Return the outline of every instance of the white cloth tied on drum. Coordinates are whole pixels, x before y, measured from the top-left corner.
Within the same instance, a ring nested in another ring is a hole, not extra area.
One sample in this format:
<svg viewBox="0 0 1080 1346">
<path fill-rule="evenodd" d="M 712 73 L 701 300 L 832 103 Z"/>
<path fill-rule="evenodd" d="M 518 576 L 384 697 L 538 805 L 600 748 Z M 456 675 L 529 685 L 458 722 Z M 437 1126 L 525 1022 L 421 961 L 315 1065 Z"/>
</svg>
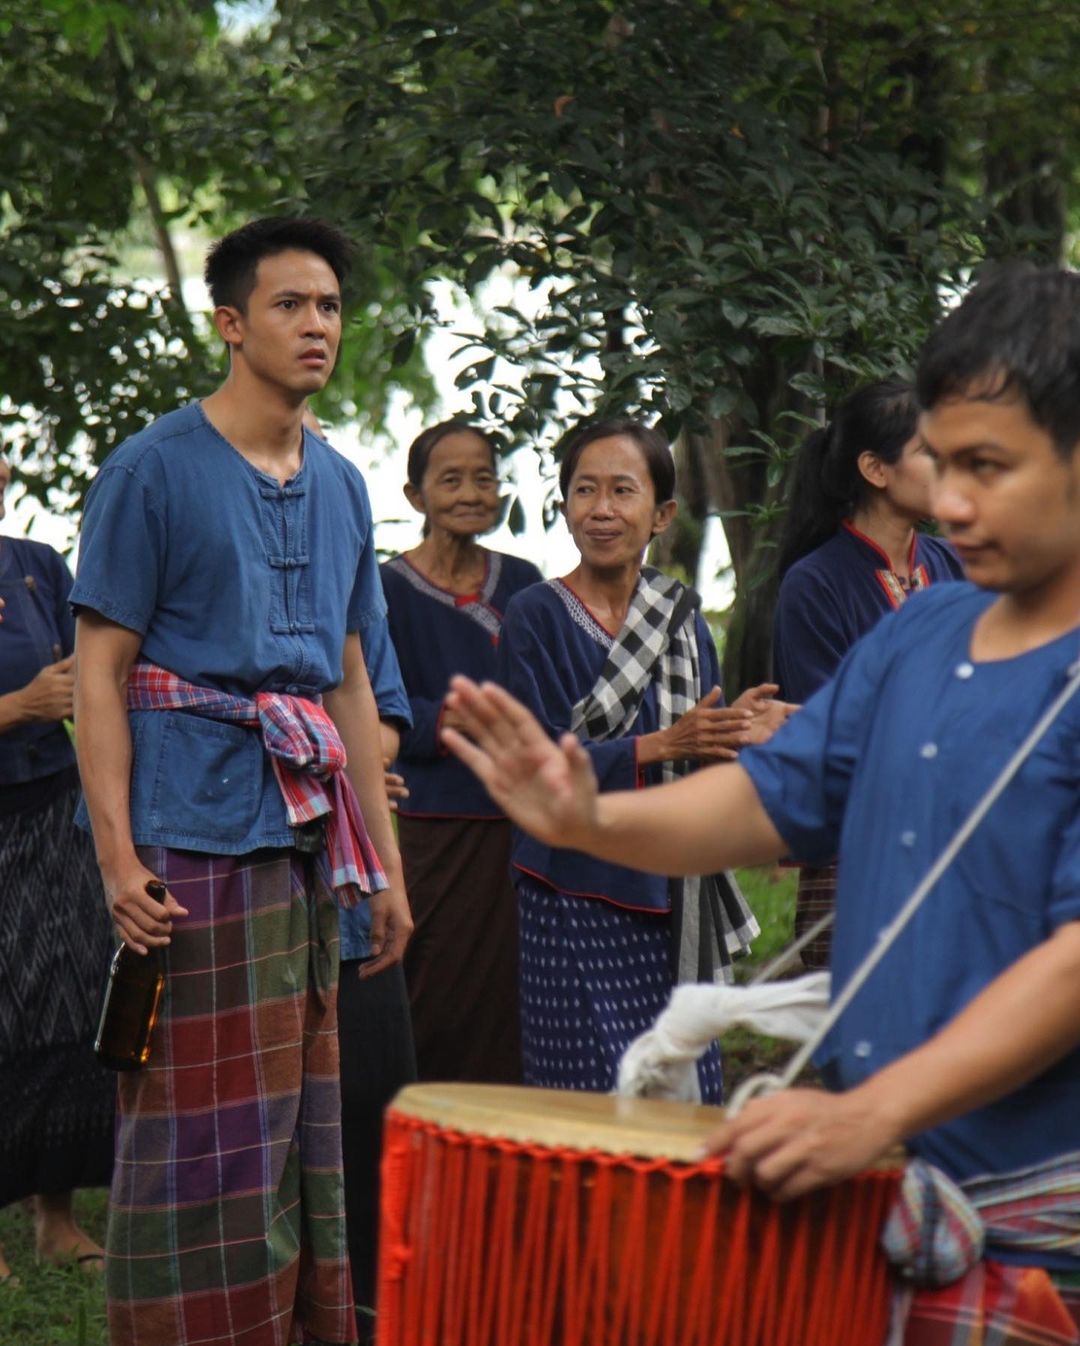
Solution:
<svg viewBox="0 0 1080 1346">
<path fill-rule="evenodd" d="M 621 1058 L 616 1091 L 621 1095 L 695 1102 L 700 1099 L 696 1062 L 712 1040 L 738 1024 L 762 1034 L 797 1042 L 809 1041 L 824 1019 L 829 1004 L 830 973 L 818 972 L 795 979 L 744 986 L 690 983 L 676 987 L 665 1010 L 650 1029 L 631 1042 Z"/>
</svg>

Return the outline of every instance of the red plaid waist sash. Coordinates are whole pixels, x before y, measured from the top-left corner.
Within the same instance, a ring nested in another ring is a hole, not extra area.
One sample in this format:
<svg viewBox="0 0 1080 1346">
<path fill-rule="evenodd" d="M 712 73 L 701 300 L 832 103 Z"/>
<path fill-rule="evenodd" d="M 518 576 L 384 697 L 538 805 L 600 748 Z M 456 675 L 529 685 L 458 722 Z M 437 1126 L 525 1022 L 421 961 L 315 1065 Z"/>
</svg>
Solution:
<svg viewBox="0 0 1080 1346">
<path fill-rule="evenodd" d="M 270 759 L 291 828 L 326 818 L 326 844 L 332 872 L 332 884 L 341 907 L 352 907 L 365 896 L 386 888 L 387 882 L 374 847 L 367 832 L 357 796 L 345 769 L 347 760 L 344 746 L 332 720 L 316 700 L 279 693 L 260 692 L 251 697 L 238 696 L 190 682 L 151 662 L 140 660 L 133 665 L 128 681 L 127 704 L 129 711 L 180 711 L 257 730 Z"/>
</svg>

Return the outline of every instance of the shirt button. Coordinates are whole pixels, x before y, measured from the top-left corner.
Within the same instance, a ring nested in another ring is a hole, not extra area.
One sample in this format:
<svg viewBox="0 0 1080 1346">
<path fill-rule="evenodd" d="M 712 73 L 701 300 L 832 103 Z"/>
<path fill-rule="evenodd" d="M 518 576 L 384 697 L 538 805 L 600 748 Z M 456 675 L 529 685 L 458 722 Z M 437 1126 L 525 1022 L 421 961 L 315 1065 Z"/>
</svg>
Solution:
<svg viewBox="0 0 1080 1346">
<path fill-rule="evenodd" d="M 974 672 L 974 666 L 968 661 L 963 661 L 955 668 L 955 676 L 959 679 L 966 680 L 972 677 Z"/>
<path fill-rule="evenodd" d="M 920 754 L 923 758 L 928 760 L 936 757 L 938 752 L 937 745 L 932 742 L 928 742 L 921 747 Z"/>
<path fill-rule="evenodd" d="M 287 693 L 291 695 L 296 695 L 299 691 L 299 687 L 296 685 L 288 685 L 286 689 Z"/>
<path fill-rule="evenodd" d="M 916 838 L 916 833 L 910 830 L 906 830 L 901 834 L 900 839 L 902 846 L 909 848 L 915 845 Z"/>
</svg>

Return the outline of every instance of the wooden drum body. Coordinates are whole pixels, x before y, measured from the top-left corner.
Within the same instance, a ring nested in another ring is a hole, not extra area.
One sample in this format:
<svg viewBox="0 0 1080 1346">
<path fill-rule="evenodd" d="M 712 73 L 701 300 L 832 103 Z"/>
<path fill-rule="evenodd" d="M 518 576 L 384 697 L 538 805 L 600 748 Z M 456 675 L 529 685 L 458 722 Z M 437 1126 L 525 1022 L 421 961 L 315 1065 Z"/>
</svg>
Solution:
<svg viewBox="0 0 1080 1346">
<path fill-rule="evenodd" d="M 886 1338 L 891 1278 L 877 1238 L 901 1174 L 899 1166 L 878 1168 L 847 1183 L 781 1206 L 724 1178 L 722 1161 L 695 1158 L 723 1113 L 710 1107 L 570 1092 L 496 1086 L 414 1085 L 400 1092 L 388 1112 L 383 1160 L 377 1343 L 381 1346 L 874 1346 Z"/>
</svg>

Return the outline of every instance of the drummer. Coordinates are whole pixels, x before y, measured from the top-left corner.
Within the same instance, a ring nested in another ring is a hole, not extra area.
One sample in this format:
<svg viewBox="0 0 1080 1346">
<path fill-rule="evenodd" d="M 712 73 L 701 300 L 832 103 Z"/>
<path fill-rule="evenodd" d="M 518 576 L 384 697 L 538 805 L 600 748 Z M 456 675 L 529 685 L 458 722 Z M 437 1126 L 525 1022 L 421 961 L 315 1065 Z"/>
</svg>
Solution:
<svg viewBox="0 0 1080 1346">
<path fill-rule="evenodd" d="M 1065 685 L 1080 651 L 1080 275 L 1010 264 L 979 284 L 927 341 L 917 375 L 921 433 L 934 460 L 933 514 L 942 522 L 971 582 L 929 588 L 884 620 L 850 652 L 834 678 L 769 742 L 728 763 L 654 790 L 598 795 L 587 755 L 569 734 L 556 746 L 505 692 L 458 681 L 452 697 L 470 736 L 444 735 L 514 821 L 539 838 L 660 873 L 703 872 L 791 856 L 813 864 L 840 853 L 833 984 L 843 986 L 1013 753 Z M 1019 1170 L 1034 1170 L 1019 1209 L 1020 1251 L 988 1241 L 985 1261 L 952 1290 L 916 1295 L 905 1342 L 957 1345 L 986 1340 L 1080 1342 L 1080 692 L 1064 709 L 820 1049 L 818 1062 L 833 1093 L 797 1089 L 752 1102 L 714 1138 L 732 1174 L 785 1200 L 856 1173 L 900 1141 L 959 1184 L 987 1174 L 1011 1197 Z"/>
</svg>

